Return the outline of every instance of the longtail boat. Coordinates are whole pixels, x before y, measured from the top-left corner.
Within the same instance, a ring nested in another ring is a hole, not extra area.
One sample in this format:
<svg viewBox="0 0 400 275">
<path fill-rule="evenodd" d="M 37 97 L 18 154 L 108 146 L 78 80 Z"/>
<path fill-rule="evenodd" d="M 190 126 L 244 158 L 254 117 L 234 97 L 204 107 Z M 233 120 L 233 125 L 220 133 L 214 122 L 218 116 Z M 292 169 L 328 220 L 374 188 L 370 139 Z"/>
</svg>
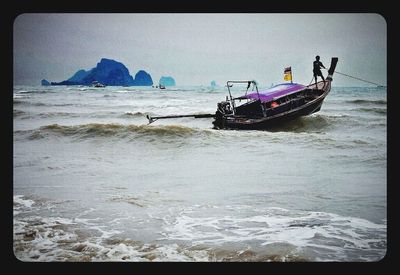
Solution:
<svg viewBox="0 0 400 275">
<path fill-rule="evenodd" d="M 320 110 L 324 100 L 331 90 L 331 84 L 338 59 L 337 57 L 333 57 L 328 71 L 328 75 L 324 81 L 320 81 L 312 84 L 306 85 L 295 83 L 282 83 L 265 90 L 259 91 L 256 81 L 227 81 L 228 95 L 225 101 L 219 102 L 215 114 L 180 115 L 176 116 L 153 117 L 147 116 L 149 124 L 159 119 L 165 118 L 188 117 L 200 118 L 209 117 L 214 117 L 213 125 L 215 129 L 234 129 L 257 130 L 266 130 L 277 126 L 281 126 L 286 122 L 302 116 L 307 116 Z M 238 97 L 233 97 L 231 89 L 236 84 L 247 84 L 247 88 L 245 94 Z"/>
</svg>

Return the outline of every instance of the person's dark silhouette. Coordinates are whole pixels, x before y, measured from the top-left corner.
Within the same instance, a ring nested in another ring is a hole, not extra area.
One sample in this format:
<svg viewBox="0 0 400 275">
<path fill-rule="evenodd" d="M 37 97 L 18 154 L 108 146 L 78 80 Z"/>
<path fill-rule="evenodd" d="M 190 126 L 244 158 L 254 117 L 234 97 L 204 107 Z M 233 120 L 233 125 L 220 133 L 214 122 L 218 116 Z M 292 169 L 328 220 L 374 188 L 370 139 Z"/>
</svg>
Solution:
<svg viewBox="0 0 400 275">
<path fill-rule="evenodd" d="M 317 78 L 319 75 L 322 79 L 325 86 L 325 80 L 323 75 L 321 71 L 321 67 L 324 68 L 325 68 L 323 64 L 319 61 L 320 59 L 320 58 L 317 54 L 316 59 L 313 63 L 313 73 L 315 80 L 316 86 L 317 84 Z M 317 85 L 316 88 L 318 89 Z"/>
</svg>

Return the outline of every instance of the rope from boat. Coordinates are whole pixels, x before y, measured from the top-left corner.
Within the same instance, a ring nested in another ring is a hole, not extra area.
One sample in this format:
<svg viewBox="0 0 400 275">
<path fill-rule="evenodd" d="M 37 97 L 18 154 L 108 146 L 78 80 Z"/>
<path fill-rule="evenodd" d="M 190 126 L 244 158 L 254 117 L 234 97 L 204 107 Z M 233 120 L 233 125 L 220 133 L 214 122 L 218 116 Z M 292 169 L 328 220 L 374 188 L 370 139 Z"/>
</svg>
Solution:
<svg viewBox="0 0 400 275">
<path fill-rule="evenodd" d="M 343 75 L 354 79 L 355 79 L 369 83 L 379 86 L 384 86 L 384 85 L 373 82 L 366 80 L 353 76 L 346 74 L 336 71 L 334 72 L 337 74 Z M 327 70 L 326 68 L 325 70 Z"/>
</svg>

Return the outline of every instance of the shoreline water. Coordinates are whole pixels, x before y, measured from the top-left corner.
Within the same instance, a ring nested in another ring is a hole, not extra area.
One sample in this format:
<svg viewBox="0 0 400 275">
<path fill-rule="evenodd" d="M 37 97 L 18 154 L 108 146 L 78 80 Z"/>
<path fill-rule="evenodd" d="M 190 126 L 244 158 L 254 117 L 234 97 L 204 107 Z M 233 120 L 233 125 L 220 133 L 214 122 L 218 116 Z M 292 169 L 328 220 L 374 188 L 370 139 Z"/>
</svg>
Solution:
<svg viewBox="0 0 400 275">
<path fill-rule="evenodd" d="M 217 102 L 225 99 L 225 89 L 177 87 L 169 91 L 158 91 L 146 88 L 108 87 L 99 90 L 80 87 L 43 87 L 15 86 L 14 91 L 14 161 L 14 252 L 17 258 L 27 261 L 379 261 L 386 253 L 387 115 L 386 88 L 334 87 L 318 113 L 298 119 L 275 131 L 233 131 L 212 129 L 212 119 L 175 119 L 147 125 L 146 114 L 159 115 L 215 112 Z"/>
</svg>

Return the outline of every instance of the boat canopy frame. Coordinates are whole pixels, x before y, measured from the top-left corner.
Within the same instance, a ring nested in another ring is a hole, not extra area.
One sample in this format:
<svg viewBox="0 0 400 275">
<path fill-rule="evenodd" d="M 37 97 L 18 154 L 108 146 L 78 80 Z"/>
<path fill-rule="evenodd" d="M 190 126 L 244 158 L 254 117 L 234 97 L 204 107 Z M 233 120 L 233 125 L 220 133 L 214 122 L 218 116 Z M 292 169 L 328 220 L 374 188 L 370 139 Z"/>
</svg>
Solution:
<svg viewBox="0 0 400 275">
<path fill-rule="evenodd" d="M 232 81 L 227 81 L 227 87 L 229 95 L 229 99 L 232 109 L 233 115 L 235 115 L 235 113 L 236 105 L 234 101 L 236 100 L 240 100 L 243 98 L 234 98 L 232 95 L 230 88 L 233 87 L 233 84 L 248 84 L 245 95 L 247 95 L 247 91 L 248 92 L 250 87 L 252 86 L 251 92 L 252 91 L 254 91 L 254 87 L 258 96 L 258 100 L 260 100 L 260 96 L 257 84 L 255 80 L 230 80 Z M 260 102 L 260 104 L 263 109 L 261 102 L 261 101 Z"/>
</svg>

